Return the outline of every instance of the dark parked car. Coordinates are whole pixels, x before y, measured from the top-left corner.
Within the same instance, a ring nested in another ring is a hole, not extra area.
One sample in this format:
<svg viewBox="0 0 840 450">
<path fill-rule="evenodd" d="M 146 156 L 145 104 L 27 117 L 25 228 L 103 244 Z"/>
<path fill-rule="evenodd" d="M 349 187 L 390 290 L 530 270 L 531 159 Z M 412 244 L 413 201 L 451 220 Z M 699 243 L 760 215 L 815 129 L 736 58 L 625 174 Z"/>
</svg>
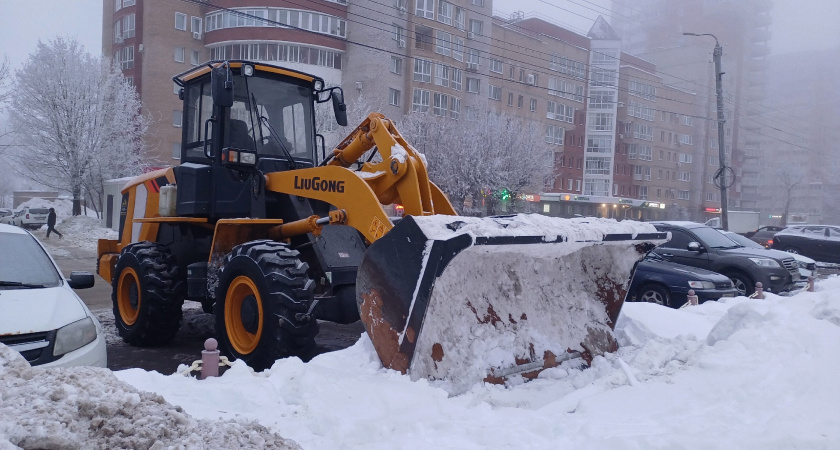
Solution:
<svg viewBox="0 0 840 450">
<path fill-rule="evenodd" d="M 840 226 L 820 225 L 800 225 L 789 227 L 777 233 L 772 240 L 772 248 L 792 253 L 800 254 L 822 262 L 833 263 L 840 263 Z"/>
<path fill-rule="evenodd" d="M 770 248 L 771 244 L 769 242 L 776 233 L 785 229 L 785 227 L 779 226 L 764 226 L 753 232 L 748 232 L 743 235 L 759 244 L 760 244 L 766 248 Z"/>
<path fill-rule="evenodd" d="M 627 296 L 627 301 L 636 301 L 656 303 L 661 305 L 678 308 L 686 303 L 688 291 L 693 289 L 698 298 L 699 303 L 712 300 L 717 300 L 723 297 L 733 297 L 739 294 L 730 279 L 723 275 L 707 270 L 675 263 L 666 260 L 652 252 L 635 266 L 631 283 Z"/>
<path fill-rule="evenodd" d="M 751 295 L 755 290 L 755 283 L 761 282 L 765 291 L 777 293 L 784 292 L 795 288 L 800 276 L 797 263 L 790 255 L 778 251 L 747 248 L 731 240 L 715 229 L 693 222 L 656 222 L 652 224 L 660 231 L 668 231 L 672 233 L 672 239 L 653 250 L 657 254 L 670 261 L 714 271 L 730 278 L 741 295 Z"/>
</svg>

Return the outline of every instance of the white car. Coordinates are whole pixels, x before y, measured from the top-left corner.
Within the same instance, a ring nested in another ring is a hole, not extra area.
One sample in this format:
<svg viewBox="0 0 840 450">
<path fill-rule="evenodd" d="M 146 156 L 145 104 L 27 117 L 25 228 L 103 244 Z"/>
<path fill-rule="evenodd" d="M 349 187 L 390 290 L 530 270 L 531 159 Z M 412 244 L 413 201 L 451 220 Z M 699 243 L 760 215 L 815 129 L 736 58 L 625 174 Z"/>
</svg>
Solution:
<svg viewBox="0 0 840 450">
<path fill-rule="evenodd" d="M 73 272 L 69 279 L 65 279 L 45 249 L 35 237 L 21 228 L 0 224 L 0 342 L 19 352 L 31 365 L 44 367 L 87 366 L 107 367 L 107 362 L 105 333 L 99 322 L 73 290 L 92 287 L 94 283 L 93 273 L 85 272 Z"/>
</svg>

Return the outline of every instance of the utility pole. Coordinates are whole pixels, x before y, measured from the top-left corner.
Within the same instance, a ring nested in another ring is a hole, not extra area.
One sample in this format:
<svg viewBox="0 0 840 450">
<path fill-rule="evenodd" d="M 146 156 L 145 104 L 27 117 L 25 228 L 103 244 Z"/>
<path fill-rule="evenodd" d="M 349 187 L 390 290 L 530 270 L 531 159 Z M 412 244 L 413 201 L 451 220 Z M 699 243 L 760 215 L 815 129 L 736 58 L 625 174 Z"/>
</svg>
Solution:
<svg viewBox="0 0 840 450">
<path fill-rule="evenodd" d="M 715 177 L 719 184 L 721 200 L 721 226 L 724 230 L 728 230 L 728 198 L 727 191 L 728 187 L 726 177 L 726 159 L 724 135 L 725 121 L 723 101 L 723 96 L 722 77 L 724 73 L 721 68 L 722 49 L 717 38 L 712 34 L 683 33 L 684 35 L 695 36 L 710 36 L 714 38 L 716 43 L 713 54 L 713 59 L 715 67 L 717 108 L 718 134 L 719 160 L 719 169 Z"/>
</svg>

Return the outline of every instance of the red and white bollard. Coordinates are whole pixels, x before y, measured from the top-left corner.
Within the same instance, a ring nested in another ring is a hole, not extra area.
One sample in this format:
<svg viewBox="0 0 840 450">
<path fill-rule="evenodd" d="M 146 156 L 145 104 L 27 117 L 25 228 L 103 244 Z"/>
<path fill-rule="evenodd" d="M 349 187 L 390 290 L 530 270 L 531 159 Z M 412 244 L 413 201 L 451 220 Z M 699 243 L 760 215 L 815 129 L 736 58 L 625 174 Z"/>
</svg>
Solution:
<svg viewBox="0 0 840 450">
<path fill-rule="evenodd" d="M 815 281 L 813 276 L 809 276 L 808 279 L 807 292 L 814 292 L 814 281 Z"/>
<path fill-rule="evenodd" d="M 688 291 L 687 299 L 687 303 L 692 306 L 695 306 L 699 304 L 698 299 L 698 297 L 693 289 Z"/>
<path fill-rule="evenodd" d="M 763 286 L 761 282 L 757 282 L 755 286 L 755 292 L 752 298 L 761 299 L 765 299 L 765 297 L 763 291 Z"/>
<path fill-rule="evenodd" d="M 220 352 L 217 348 L 218 344 L 216 339 L 212 338 L 208 338 L 204 344 L 205 348 L 202 352 L 202 364 L 200 378 L 202 380 L 208 377 L 218 377 L 219 371 Z"/>
</svg>

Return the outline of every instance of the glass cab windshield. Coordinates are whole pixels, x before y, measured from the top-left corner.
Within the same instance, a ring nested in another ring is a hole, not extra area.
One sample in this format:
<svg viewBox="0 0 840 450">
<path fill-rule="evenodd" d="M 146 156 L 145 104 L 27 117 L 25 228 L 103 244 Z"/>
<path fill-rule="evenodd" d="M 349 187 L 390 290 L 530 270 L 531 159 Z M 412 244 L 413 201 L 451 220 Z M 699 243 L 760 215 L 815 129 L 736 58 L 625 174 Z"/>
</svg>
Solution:
<svg viewBox="0 0 840 450">
<path fill-rule="evenodd" d="M 222 148 L 230 147 L 257 151 L 260 156 L 287 159 L 282 147 L 294 158 L 312 160 L 314 153 L 314 124 L 312 87 L 305 82 L 290 78 L 280 78 L 259 71 L 248 77 L 240 75 L 238 71 L 234 71 L 234 103 L 229 110 L 229 119 L 224 122 L 224 140 Z M 212 97 L 210 91 L 210 81 L 208 77 L 205 82 L 193 84 L 185 88 L 187 111 L 185 115 L 185 145 L 183 151 L 186 160 L 204 160 L 205 121 L 212 116 Z M 208 128 L 208 135 L 212 135 L 212 122 Z"/>
</svg>

